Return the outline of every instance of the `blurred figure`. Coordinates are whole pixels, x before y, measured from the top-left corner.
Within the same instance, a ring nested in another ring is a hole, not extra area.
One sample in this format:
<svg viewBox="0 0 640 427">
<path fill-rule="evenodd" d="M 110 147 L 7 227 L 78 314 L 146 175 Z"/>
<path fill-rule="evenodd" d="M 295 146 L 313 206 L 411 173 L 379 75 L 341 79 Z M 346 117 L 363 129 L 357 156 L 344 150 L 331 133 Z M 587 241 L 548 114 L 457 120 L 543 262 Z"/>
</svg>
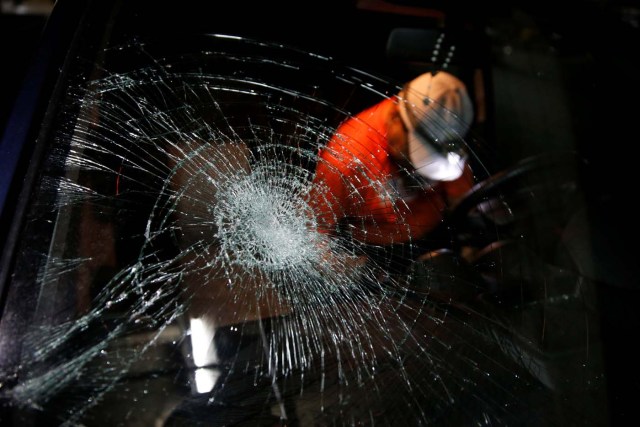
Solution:
<svg viewBox="0 0 640 427">
<path fill-rule="evenodd" d="M 410 243 L 414 245 L 423 240 L 442 222 L 444 211 L 463 196 L 474 185 L 472 172 L 467 163 L 467 154 L 463 140 L 473 119 L 473 107 L 464 83 L 451 74 L 442 71 L 435 73 L 425 73 L 406 84 L 397 96 L 386 99 L 343 122 L 328 144 L 321 150 L 316 168 L 310 203 L 316 214 L 319 230 L 331 234 L 346 236 L 374 247 Z"/>
</svg>

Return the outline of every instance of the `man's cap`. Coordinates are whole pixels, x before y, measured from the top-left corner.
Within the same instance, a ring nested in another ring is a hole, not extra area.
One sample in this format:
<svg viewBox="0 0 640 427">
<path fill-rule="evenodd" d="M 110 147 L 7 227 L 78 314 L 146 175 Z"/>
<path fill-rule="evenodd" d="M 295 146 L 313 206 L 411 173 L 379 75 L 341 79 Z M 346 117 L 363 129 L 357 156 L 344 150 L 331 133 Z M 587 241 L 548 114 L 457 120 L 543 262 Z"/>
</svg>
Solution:
<svg viewBox="0 0 640 427">
<path fill-rule="evenodd" d="M 432 180 L 450 181 L 456 179 L 462 175 L 466 161 L 466 155 L 463 139 L 473 119 L 473 107 L 464 83 L 452 74 L 442 71 L 435 73 L 424 73 L 405 85 L 399 96 L 399 109 L 400 115 L 408 131 L 409 159 L 418 173 Z"/>
</svg>

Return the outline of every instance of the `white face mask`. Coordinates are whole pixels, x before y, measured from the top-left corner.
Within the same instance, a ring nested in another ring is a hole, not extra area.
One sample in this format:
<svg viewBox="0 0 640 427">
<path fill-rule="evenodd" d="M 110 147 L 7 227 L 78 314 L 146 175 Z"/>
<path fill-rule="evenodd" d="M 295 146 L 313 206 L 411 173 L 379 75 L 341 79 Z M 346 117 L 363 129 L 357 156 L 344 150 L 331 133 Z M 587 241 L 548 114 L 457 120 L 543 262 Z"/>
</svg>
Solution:
<svg viewBox="0 0 640 427">
<path fill-rule="evenodd" d="M 430 145 L 419 140 L 414 134 L 410 134 L 408 143 L 409 145 L 409 158 L 417 173 L 431 180 L 438 181 L 451 181 L 460 177 L 463 173 L 466 162 L 466 158 L 462 155 L 456 152 L 441 153 L 437 151 Z"/>
</svg>

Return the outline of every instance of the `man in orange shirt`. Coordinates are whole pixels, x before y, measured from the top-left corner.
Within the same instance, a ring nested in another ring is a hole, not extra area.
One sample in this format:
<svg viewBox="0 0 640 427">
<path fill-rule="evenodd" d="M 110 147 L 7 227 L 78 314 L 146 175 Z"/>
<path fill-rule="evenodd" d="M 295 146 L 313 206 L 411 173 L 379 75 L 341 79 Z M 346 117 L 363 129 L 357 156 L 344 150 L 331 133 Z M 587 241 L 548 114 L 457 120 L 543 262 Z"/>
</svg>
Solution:
<svg viewBox="0 0 640 427">
<path fill-rule="evenodd" d="M 445 209 L 466 193 L 474 184 L 463 140 L 473 118 L 473 107 L 463 83 L 451 74 L 444 72 L 422 74 L 407 84 L 397 96 L 386 99 L 350 118 L 340 125 L 332 139 L 320 152 L 311 193 L 310 204 L 316 215 L 318 229 L 326 233 L 349 236 L 355 240 L 373 247 L 410 244 L 415 245 L 441 223 Z"/>
</svg>

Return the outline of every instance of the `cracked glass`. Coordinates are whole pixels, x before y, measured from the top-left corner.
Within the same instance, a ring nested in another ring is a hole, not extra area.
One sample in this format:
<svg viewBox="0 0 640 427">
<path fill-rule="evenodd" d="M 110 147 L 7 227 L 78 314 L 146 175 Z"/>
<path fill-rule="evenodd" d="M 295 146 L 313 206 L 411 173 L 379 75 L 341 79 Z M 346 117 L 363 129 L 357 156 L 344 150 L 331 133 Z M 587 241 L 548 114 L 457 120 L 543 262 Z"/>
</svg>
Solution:
<svg viewBox="0 0 640 427">
<path fill-rule="evenodd" d="M 406 194 L 389 182 L 400 177 L 419 187 L 429 186 L 404 168 L 388 179 L 371 178 L 364 164 L 356 164 L 360 180 L 344 182 L 350 197 L 357 198 L 365 187 L 381 198 L 404 238 L 385 235 L 374 218 L 353 216 L 336 231 L 324 226 L 346 216 L 314 175 L 340 125 L 366 107 L 396 97 L 402 83 L 310 51 L 256 39 L 223 34 L 209 34 L 171 42 L 137 38 L 98 49 L 95 57 L 77 57 L 52 129 L 16 259 L 16 271 L 27 271 L 32 297 L 22 302 L 29 307 L 20 344 L 1 341 L 4 348 L 17 345 L 18 355 L 2 365 L 0 395 L 15 425 L 157 426 L 356 425 L 506 425 L 546 425 L 600 417 L 605 400 L 593 285 L 570 261 L 581 217 L 580 189 L 564 158 L 537 158 L 496 174 L 484 166 L 483 149 L 473 137 L 461 139 L 474 167 L 476 188 L 441 222 L 442 232 L 426 251 L 407 222 Z M 391 238 L 393 245 L 375 244 L 375 233 Z M 5 315 L 3 329 L 13 326 Z M 317 204 L 331 207 L 319 213 Z"/>
</svg>

